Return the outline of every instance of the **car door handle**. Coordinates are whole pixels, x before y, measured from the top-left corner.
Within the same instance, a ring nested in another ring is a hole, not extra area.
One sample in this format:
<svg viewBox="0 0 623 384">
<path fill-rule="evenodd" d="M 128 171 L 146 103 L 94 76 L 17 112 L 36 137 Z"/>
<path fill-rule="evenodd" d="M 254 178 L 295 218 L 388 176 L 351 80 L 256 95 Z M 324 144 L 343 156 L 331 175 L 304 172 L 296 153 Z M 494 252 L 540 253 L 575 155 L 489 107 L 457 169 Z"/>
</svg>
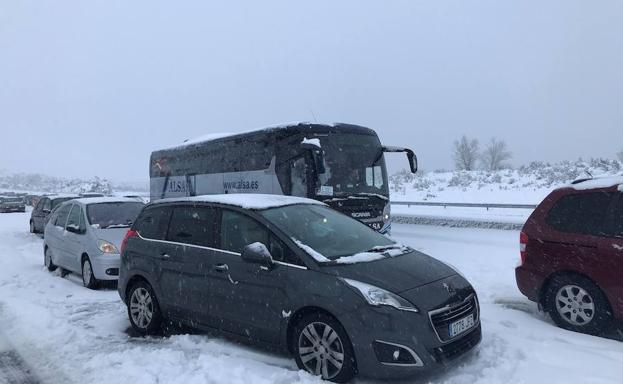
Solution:
<svg viewBox="0 0 623 384">
<path fill-rule="evenodd" d="M 213 265 L 213 270 L 220 273 L 228 272 L 228 268 L 229 269 L 227 264 L 217 264 Z"/>
<path fill-rule="evenodd" d="M 171 258 L 171 256 L 170 255 L 166 253 L 162 253 L 160 256 L 160 259 L 163 260 L 167 260 Z"/>
</svg>

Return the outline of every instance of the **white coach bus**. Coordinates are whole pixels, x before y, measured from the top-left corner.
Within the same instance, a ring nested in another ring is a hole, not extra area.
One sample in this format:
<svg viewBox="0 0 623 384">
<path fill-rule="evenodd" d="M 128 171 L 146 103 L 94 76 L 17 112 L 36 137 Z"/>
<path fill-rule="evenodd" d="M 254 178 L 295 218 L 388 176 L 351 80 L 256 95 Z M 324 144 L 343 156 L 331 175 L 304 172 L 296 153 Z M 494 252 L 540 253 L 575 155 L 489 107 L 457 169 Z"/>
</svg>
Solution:
<svg viewBox="0 0 623 384">
<path fill-rule="evenodd" d="M 150 159 L 150 193 L 152 201 L 160 198 L 230 193 L 260 193 L 299 196 L 319 200 L 383 233 L 390 231 L 390 211 L 388 178 L 384 156 L 384 152 L 405 152 L 412 172 L 417 171 L 417 159 L 412 150 L 406 148 L 383 146 L 374 130 L 356 125 L 338 124 L 293 123 L 292 124 L 232 135 L 215 135 L 184 143 L 180 146 L 154 151 Z"/>
</svg>

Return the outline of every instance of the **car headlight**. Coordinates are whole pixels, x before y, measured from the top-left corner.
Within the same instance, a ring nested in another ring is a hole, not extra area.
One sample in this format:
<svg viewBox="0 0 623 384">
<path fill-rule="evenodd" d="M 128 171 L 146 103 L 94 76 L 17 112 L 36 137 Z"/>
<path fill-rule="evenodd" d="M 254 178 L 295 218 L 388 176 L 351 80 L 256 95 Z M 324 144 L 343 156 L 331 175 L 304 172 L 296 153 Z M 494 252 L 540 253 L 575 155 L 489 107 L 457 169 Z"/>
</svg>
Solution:
<svg viewBox="0 0 623 384">
<path fill-rule="evenodd" d="M 412 304 L 400 296 L 378 287 L 354 280 L 343 278 L 344 282 L 356 289 L 361 293 L 366 301 L 371 305 L 377 306 L 382 305 L 390 306 L 400 310 L 415 312 L 419 312 L 419 310 Z"/>
<path fill-rule="evenodd" d="M 119 253 L 115 245 L 107 241 L 103 240 L 99 239 L 101 240 L 98 240 L 98 248 L 104 253 Z"/>
</svg>

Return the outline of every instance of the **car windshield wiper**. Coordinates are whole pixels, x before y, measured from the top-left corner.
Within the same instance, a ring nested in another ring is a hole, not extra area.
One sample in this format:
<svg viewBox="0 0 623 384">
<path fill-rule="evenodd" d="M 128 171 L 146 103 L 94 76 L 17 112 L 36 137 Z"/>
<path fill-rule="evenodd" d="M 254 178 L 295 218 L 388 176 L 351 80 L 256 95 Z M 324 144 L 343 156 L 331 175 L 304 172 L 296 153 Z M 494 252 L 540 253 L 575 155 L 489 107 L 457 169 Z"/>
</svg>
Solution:
<svg viewBox="0 0 623 384">
<path fill-rule="evenodd" d="M 402 253 L 412 252 L 412 249 L 404 245 L 400 244 L 391 244 L 389 245 L 378 245 L 367 250 L 366 252 L 375 253 L 385 253 L 388 251 L 397 250 L 395 249 L 402 251 Z"/>
<path fill-rule="evenodd" d="M 389 250 L 398 249 L 407 249 L 409 248 L 401 244 L 390 244 L 392 245 L 380 246 L 375 246 L 365 252 L 378 253 L 383 253 Z"/>
</svg>

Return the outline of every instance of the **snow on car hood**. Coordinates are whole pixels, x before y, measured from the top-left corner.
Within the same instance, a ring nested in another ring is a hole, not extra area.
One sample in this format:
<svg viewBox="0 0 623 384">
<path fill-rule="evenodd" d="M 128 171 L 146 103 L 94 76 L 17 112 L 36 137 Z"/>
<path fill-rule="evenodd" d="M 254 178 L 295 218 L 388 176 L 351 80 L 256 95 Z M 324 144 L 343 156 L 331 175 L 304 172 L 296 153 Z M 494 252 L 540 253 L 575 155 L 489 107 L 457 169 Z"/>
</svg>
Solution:
<svg viewBox="0 0 623 384">
<path fill-rule="evenodd" d="M 334 274 L 346 278 L 356 280 L 398 293 L 430 283 L 456 274 L 456 271 L 442 262 L 421 252 L 413 250 L 412 252 L 393 257 L 383 257 L 372 261 L 347 264 L 326 264 L 321 267 L 322 272 Z"/>
</svg>

